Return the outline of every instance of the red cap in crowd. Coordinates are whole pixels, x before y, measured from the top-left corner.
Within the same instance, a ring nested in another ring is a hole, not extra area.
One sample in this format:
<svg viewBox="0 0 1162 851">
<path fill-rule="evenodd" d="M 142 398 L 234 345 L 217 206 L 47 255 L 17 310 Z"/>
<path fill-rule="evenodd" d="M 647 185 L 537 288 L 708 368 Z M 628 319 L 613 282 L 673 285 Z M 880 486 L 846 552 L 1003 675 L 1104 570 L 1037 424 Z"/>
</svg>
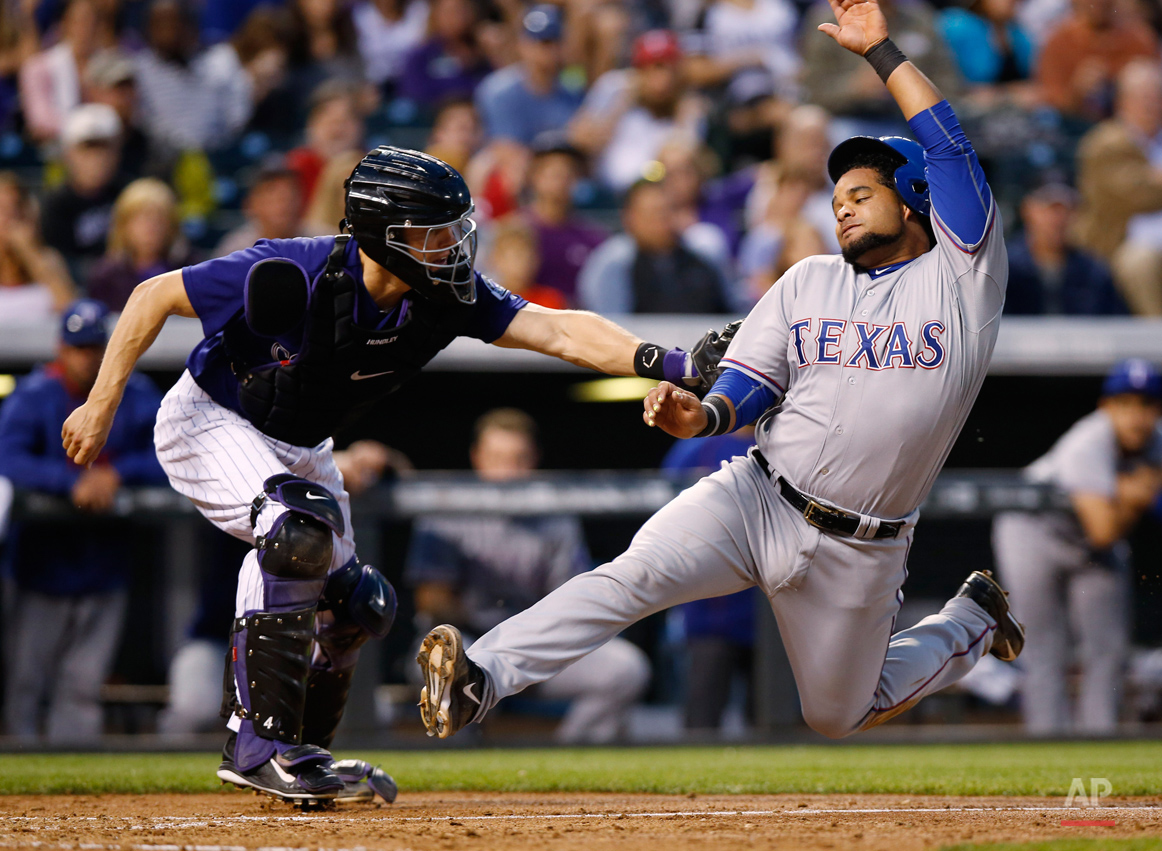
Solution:
<svg viewBox="0 0 1162 851">
<path fill-rule="evenodd" d="M 678 62 L 682 56 L 682 51 L 676 33 L 670 30 L 656 29 L 645 32 L 634 41 L 632 52 L 632 66 L 639 67 L 654 64 L 665 64 Z"/>
</svg>

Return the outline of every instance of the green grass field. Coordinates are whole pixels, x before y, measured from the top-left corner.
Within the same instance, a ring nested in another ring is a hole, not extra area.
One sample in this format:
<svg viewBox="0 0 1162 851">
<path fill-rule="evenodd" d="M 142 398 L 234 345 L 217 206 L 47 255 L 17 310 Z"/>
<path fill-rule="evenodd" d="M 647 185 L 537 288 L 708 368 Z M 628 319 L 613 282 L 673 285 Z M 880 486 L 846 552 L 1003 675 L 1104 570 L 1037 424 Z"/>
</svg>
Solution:
<svg viewBox="0 0 1162 851">
<path fill-rule="evenodd" d="M 616 749 L 466 750 L 359 753 L 386 768 L 406 791 L 570 791 L 685 794 L 852 793 L 1043 796 L 1067 796 L 1073 778 L 1108 778 L 1115 796 L 1162 794 L 1162 742 L 1112 742 L 1108 743 L 1050 743 L 989 745 L 688 747 Z M 0 754 L 0 794 L 206 792 L 221 788 L 214 774 L 218 759 L 213 754 Z"/>
</svg>

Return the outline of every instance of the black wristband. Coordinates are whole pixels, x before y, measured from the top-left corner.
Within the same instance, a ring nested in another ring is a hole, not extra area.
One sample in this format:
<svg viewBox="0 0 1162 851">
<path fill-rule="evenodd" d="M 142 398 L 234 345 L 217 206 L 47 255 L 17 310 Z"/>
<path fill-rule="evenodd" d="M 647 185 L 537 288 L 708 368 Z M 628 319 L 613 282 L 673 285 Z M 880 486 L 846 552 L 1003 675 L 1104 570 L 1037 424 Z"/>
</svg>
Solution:
<svg viewBox="0 0 1162 851">
<path fill-rule="evenodd" d="M 906 57 L 888 37 L 873 46 L 864 54 L 864 58 L 870 63 L 882 81 L 886 84 L 892 72 L 903 63 L 908 61 Z"/>
<path fill-rule="evenodd" d="M 658 381 L 665 380 L 664 363 L 665 355 L 667 350 L 655 344 L 647 343 L 641 343 L 637 349 L 634 358 L 634 370 L 636 375 Z"/>
<path fill-rule="evenodd" d="M 703 437 L 724 434 L 729 430 L 730 420 L 730 411 L 726 401 L 720 396 L 712 395 L 702 402 L 702 408 L 706 412 L 708 421 L 706 427 L 693 437 Z"/>
</svg>

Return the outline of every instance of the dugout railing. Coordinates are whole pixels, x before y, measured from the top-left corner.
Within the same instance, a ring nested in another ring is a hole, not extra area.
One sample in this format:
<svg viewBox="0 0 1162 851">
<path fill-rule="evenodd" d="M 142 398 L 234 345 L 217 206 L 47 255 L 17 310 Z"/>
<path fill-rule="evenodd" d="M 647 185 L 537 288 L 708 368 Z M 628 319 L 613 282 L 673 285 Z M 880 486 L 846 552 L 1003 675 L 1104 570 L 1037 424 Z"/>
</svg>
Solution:
<svg viewBox="0 0 1162 851">
<path fill-rule="evenodd" d="M 401 553 L 391 553 L 390 531 L 420 516 L 497 514 L 512 515 L 568 514 L 581 516 L 589 525 L 616 522 L 634 527 L 696 480 L 697 476 L 666 476 L 653 471 L 544 472 L 518 482 L 490 483 L 461 472 L 424 472 L 377 487 L 352 499 L 352 516 L 362 558 L 382 566 L 398 585 Z M 65 498 L 9 489 L 9 520 L 56 524 L 62 529 L 116 520 L 141 529 L 152 527 L 158 539 L 157 573 L 151 576 L 152 612 L 135 611 L 132 633 L 140 651 L 167 661 L 185 639 L 186 629 L 196 611 L 199 589 L 198 539 L 210 530 L 189 501 L 167 488 L 123 488 L 106 518 L 80 514 Z M 935 522 L 986 521 L 1001 510 L 1043 511 L 1066 506 L 1065 497 L 1052 489 L 1025 481 L 1009 470 L 949 471 L 940 475 L 922 509 L 922 519 L 935 536 Z M 759 617 L 753 684 L 755 691 L 755 725 L 760 730 L 782 729 L 797 722 L 797 697 L 770 612 Z M 384 646 L 372 641 L 364 649 L 343 731 L 363 738 L 378 734 L 374 692 L 383 683 L 384 653 L 399 652 L 407 643 Z M 126 682 L 106 689 L 106 699 L 113 710 L 138 719 L 157 709 L 164 698 L 163 688 Z M 0 509 L 6 493 L 0 486 Z M 143 637 L 154 644 L 141 647 Z"/>
</svg>

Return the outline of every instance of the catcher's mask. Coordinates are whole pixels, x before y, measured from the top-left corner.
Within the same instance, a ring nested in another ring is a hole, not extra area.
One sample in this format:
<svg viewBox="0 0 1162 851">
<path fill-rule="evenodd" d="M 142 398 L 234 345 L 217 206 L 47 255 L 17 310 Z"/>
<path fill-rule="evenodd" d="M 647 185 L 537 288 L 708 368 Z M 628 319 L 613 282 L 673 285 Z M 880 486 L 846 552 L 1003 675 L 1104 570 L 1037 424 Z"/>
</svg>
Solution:
<svg viewBox="0 0 1162 851">
<path fill-rule="evenodd" d="M 418 151 L 382 146 L 362 158 L 346 182 L 347 195 L 344 224 L 367 255 L 427 299 L 472 305 L 476 299 L 474 267 L 477 246 L 476 225 L 471 216 L 475 206 L 462 176 L 445 162 Z"/>
</svg>

